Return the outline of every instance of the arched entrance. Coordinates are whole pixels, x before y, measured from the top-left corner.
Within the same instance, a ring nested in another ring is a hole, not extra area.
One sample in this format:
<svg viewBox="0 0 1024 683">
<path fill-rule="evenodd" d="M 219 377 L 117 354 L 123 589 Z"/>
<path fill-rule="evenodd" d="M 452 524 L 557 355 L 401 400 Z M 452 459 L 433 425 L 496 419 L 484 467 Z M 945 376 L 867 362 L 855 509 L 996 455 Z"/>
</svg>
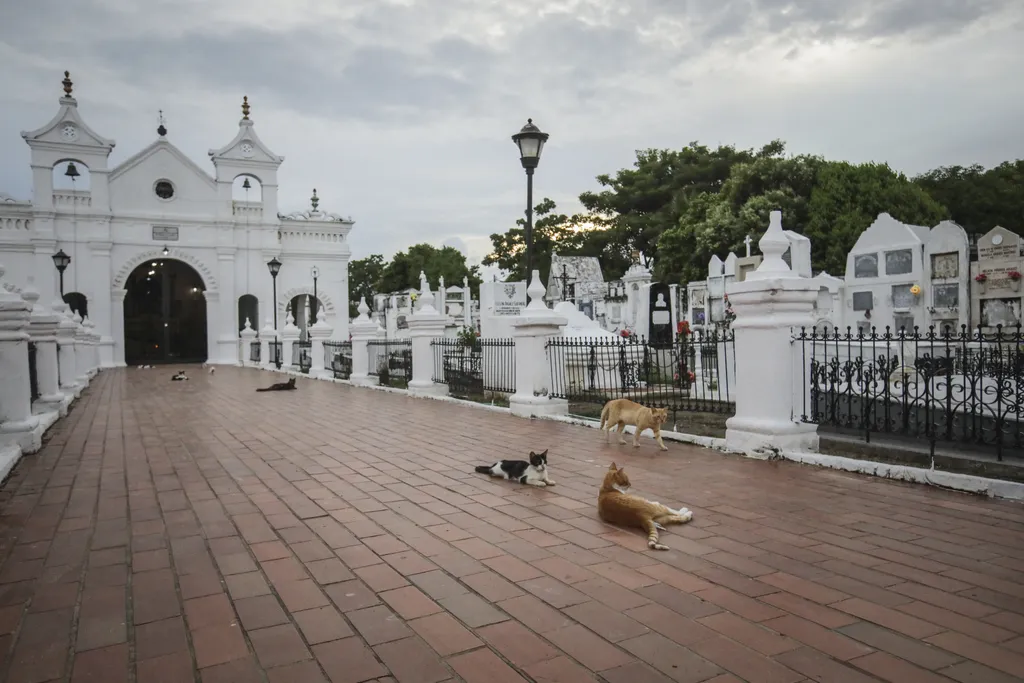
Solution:
<svg viewBox="0 0 1024 683">
<path fill-rule="evenodd" d="M 189 265 L 176 259 L 160 258 L 145 262 L 136 267 L 126 280 L 124 307 L 125 361 L 128 366 L 137 364 L 203 362 L 207 359 L 207 316 L 204 284 L 199 274 Z"/>
</svg>

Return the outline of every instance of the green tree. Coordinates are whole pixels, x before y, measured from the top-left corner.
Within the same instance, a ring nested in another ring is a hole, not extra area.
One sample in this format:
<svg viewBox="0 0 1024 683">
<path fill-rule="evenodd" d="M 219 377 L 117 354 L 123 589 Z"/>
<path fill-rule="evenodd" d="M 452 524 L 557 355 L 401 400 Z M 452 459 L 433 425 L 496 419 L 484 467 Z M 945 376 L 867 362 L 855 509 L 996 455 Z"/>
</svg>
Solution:
<svg viewBox="0 0 1024 683">
<path fill-rule="evenodd" d="M 714 254 L 722 256 L 730 251 L 743 253 L 744 238 L 749 235 L 755 240 L 763 233 L 771 210 L 782 210 L 785 229 L 802 232 L 808 220 L 808 203 L 818 171 L 825 162 L 818 157 L 808 156 L 785 157 L 783 143 L 773 142 L 754 155 L 751 160 L 733 164 L 729 176 L 716 192 L 705 191 L 688 199 L 676 225 L 666 230 L 659 238 L 659 258 L 655 263 L 655 276 L 661 282 L 686 282 L 705 277 L 708 262 Z"/>
<path fill-rule="evenodd" d="M 951 219 L 959 224 L 972 236 L 982 235 L 997 225 L 1019 232 L 1024 228 L 1024 160 L 1008 161 L 988 170 L 979 165 L 973 165 L 968 167 L 952 166 L 935 169 L 915 178 L 914 182 L 925 189 L 940 204 L 948 209 Z"/>
<path fill-rule="evenodd" d="M 628 253 L 634 250 L 641 253 L 645 265 L 658 262 L 660 238 L 665 231 L 676 227 L 691 202 L 703 194 L 716 194 L 729 177 L 734 165 L 751 161 L 762 156 L 772 156 L 782 152 L 784 144 L 776 140 L 760 150 L 738 150 L 732 146 L 720 146 L 714 150 L 694 141 L 680 151 L 650 149 L 638 151 L 632 168 L 621 169 L 614 175 L 597 176 L 598 184 L 609 189 L 598 192 L 584 192 L 579 199 L 589 212 L 592 221 L 610 229 L 610 237 L 622 244 Z"/>
<path fill-rule="evenodd" d="M 847 256 L 862 232 L 883 212 L 906 224 L 932 226 L 948 217 L 947 210 L 922 187 L 884 164 L 869 163 L 856 165 L 845 162 L 828 162 L 819 170 L 808 206 L 807 222 L 800 231 L 812 241 L 812 262 L 817 270 L 823 270 L 841 278 L 845 273 Z"/>
<path fill-rule="evenodd" d="M 368 305 L 372 308 L 373 302 L 373 297 L 376 292 L 376 286 L 383 274 L 386 262 L 381 254 L 373 254 L 365 258 L 349 261 L 349 313 L 350 317 L 358 316 L 358 304 L 361 297 L 365 297 Z"/>
<path fill-rule="evenodd" d="M 388 293 L 413 288 L 420 288 L 420 272 L 425 272 L 432 289 L 436 289 L 440 277 L 444 278 L 446 286 L 461 285 L 464 277 L 469 279 L 470 288 L 478 288 L 481 281 L 478 266 L 467 266 L 465 257 L 458 249 L 448 246 L 437 248 L 429 244 L 423 243 L 411 246 L 407 251 L 396 253 L 384 267 L 377 284 L 377 291 Z"/>
</svg>

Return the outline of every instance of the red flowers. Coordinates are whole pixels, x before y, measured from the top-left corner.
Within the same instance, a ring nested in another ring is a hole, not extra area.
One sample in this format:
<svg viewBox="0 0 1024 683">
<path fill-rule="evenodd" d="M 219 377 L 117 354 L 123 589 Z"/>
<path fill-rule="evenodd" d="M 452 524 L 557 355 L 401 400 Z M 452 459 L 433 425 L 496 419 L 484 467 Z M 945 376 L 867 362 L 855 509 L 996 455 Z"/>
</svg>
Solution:
<svg viewBox="0 0 1024 683">
<path fill-rule="evenodd" d="M 984 273 L 980 273 L 976 276 L 975 276 L 974 280 L 979 283 L 983 283 L 987 281 L 987 275 Z"/>
<path fill-rule="evenodd" d="M 631 336 L 631 332 L 627 329 L 623 329 L 620 333 L 620 337 L 627 338 Z"/>
<path fill-rule="evenodd" d="M 1022 276 L 1019 271 L 1013 270 L 1008 273 L 1009 278 L 1014 281 L 1020 280 Z"/>
</svg>

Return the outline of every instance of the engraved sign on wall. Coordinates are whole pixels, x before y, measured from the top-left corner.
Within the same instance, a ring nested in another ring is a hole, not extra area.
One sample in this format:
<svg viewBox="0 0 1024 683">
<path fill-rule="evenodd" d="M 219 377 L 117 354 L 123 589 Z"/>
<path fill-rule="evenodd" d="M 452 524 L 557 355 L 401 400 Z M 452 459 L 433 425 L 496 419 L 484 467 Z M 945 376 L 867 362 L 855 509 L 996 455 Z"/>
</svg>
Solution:
<svg viewBox="0 0 1024 683">
<path fill-rule="evenodd" d="M 955 308 L 959 306 L 959 294 L 960 284 L 944 284 L 934 285 L 932 289 L 933 293 L 933 304 L 935 308 Z"/>
<path fill-rule="evenodd" d="M 901 275 L 911 273 L 913 268 L 913 252 L 909 249 L 901 249 L 899 250 L 889 251 L 885 253 L 886 275 Z"/>
<path fill-rule="evenodd" d="M 509 283 L 504 283 L 500 286 L 495 288 L 494 301 L 494 315 L 499 316 L 513 316 L 520 315 L 526 304 L 527 295 L 525 282 L 513 282 Z"/>
<path fill-rule="evenodd" d="M 857 278 L 872 278 L 878 276 L 878 255 L 873 253 L 855 256 L 854 261 L 854 276 Z"/>
<path fill-rule="evenodd" d="M 906 309 L 911 307 L 914 303 L 914 295 L 911 291 L 912 285 L 892 285 L 892 305 L 894 309 Z"/>
<path fill-rule="evenodd" d="M 152 226 L 152 239 L 155 241 L 179 241 L 179 227 L 161 226 Z"/>
<path fill-rule="evenodd" d="M 957 252 L 952 253 L 932 254 L 932 279 L 956 279 L 959 275 L 959 256 Z"/>
<path fill-rule="evenodd" d="M 865 311 L 873 309 L 873 299 L 872 292 L 869 291 L 865 292 L 853 292 L 853 311 Z"/>
</svg>

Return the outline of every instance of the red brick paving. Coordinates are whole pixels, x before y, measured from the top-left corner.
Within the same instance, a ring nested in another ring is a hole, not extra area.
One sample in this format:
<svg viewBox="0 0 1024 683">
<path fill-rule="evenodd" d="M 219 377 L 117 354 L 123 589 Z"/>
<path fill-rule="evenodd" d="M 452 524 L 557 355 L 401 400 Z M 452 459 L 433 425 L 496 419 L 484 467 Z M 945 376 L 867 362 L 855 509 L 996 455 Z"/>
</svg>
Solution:
<svg viewBox="0 0 1024 683">
<path fill-rule="evenodd" d="M 298 393 L 254 394 L 272 375 L 222 367 L 212 376 L 194 370 L 191 382 L 171 385 L 167 369 L 102 372 L 38 454 L 26 457 L 0 491 L 0 679 L 12 683 L 299 681 L 341 683 L 541 682 L 546 683 L 730 683 L 1007 681 L 1024 679 L 1024 506 L 785 463 L 752 461 L 676 444 L 663 455 L 648 440 L 640 450 L 605 444 L 595 430 L 303 379 Z M 695 510 L 694 523 L 665 533 L 670 552 L 649 552 L 640 534 L 607 527 L 595 517 L 597 483 L 611 460 L 627 467 L 638 493 Z M 536 489 L 489 481 L 471 466 L 549 448 L 557 488 Z"/>
</svg>

